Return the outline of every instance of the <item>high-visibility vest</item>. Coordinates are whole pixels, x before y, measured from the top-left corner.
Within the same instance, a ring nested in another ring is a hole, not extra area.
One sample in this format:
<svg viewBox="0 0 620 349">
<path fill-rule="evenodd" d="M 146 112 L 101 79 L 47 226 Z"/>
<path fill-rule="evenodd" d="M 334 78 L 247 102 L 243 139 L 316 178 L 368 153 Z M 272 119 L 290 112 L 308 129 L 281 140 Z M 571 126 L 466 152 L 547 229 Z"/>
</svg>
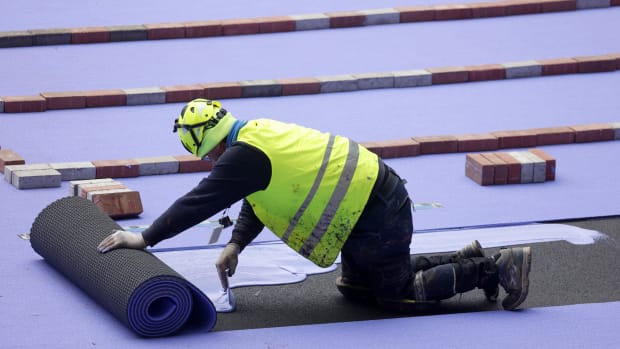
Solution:
<svg viewBox="0 0 620 349">
<path fill-rule="evenodd" d="M 317 265 L 325 268 L 334 262 L 364 209 L 378 175 L 378 159 L 376 155 L 353 141 L 346 138 L 291 124 L 265 119 L 250 120 L 240 129 L 236 140 L 253 146 L 264 152 L 271 162 L 272 172 L 271 179 L 266 189 L 251 194 L 247 198 L 258 218 L 290 247 Z"/>
</svg>

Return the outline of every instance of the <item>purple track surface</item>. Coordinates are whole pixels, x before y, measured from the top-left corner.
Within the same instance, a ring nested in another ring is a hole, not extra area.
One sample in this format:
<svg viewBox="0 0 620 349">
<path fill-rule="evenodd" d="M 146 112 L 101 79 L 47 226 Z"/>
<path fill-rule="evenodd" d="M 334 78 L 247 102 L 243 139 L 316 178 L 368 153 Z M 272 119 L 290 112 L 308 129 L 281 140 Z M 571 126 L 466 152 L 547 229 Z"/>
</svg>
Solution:
<svg viewBox="0 0 620 349">
<path fill-rule="evenodd" d="M 616 38 L 620 8 L 486 19 L 398 25 L 205 39 L 0 49 L 0 95 L 36 94 L 40 92 L 161 86 L 175 84 L 331 75 L 493 63 L 602 54 L 620 51 L 620 42 Z M 200 334 L 196 333 L 155 341 L 145 341 L 138 338 L 39 258 L 16 234 L 28 232 L 36 215 L 49 203 L 67 194 L 67 182 L 59 189 L 18 190 L 0 182 L 0 278 L 0 348 L 121 347 L 298 347 L 308 342 L 313 347 L 410 347 L 420 343 L 444 347 L 501 346 L 505 348 L 563 343 L 562 347 L 611 347 L 617 343 L 615 331 L 619 302 L 550 308 L 529 309 L 515 314 L 496 312 L 410 318 Z M 470 133 L 620 121 L 618 91 L 620 72 L 614 72 L 333 94 L 223 101 L 227 108 L 239 118 L 270 117 L 349 136 L 359 141 L 387 140 L 415 136 Z M 464 176 L 465 154 L 450 154 L 388 160 L 408 181 L 407 186 L 416 202 L 440 201 L 446 208 L 421 211 L 414 218 L 418 230 L 614 215 L 619 214 L 620 188 L 618 184 L 620 141 L 541 147 L 559 160 L 556 181 L 539 184 L 481 187 Z M 171 130 L 171 121 L 181 108 L 180 104 L 54 111 L 29 114 L 0 114 L 0 146 L 15 150 L 30 163 L 105 160 L 183 154 L 183 150 Z M 191 9 L 198 1 L 121 2 L 117 0 L 88 5 L 83 1 L 63 1 L 61 5 L 32 0 L 0 4 L 0 30 L 146 23 L 217 18 L 238 18 L 388 7 L 378 1 L 306 1 L 297 3 L 269 1 L 259 7 L 249 2 L 207 2 L 200 6 L 218 9 L 205 16 Z M 145 211 L 141 217 L 120 224 L 150 224 L 173 200 L 199 182 L 203 173 L 119 179 L 141 193 Z M 204 232 L 190 231 L 157 247 L 172 247 L 206 243 Z M 439 336 L 437 329 L 443 328 L 453 336 Z M 487 337 L 471 336 L 482 328 Z M 423 2 L 401 1 L 398 6 Z M 227 54 L 198 55 L 202 51 Z"/>
</svg>

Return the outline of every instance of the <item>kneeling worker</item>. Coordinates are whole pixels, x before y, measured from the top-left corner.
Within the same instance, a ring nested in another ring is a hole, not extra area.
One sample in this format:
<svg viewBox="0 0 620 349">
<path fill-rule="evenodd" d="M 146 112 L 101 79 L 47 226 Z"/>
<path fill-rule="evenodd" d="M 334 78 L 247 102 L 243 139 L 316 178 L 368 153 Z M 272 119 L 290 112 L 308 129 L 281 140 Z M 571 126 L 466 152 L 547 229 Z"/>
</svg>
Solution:
<svg viewBox="0 0 620 349">
<path fill-rule="evenodd" d="M 150 227 L 140 234 L 119 230 L 104 239 L 99 246 L 101 253 L 117 248 L 131 248 L 142 249 L 174 236 L 242 200 L 242 206 L 230 240 L 216 262 L 217 271 L 232 276 L 235 272 L 240 252 L 266 227 L 299 254 L 321 267 L 331 266 L 341 252 L 342 274 L 335 282 L 346 297 L 354 299 L 371 298 L 383 305 L 406 304 L 444 299 L 480 287 L 489 299 L 497 297 L 499 284 L 508 293 L 502 302 L 504 309 L 514 309 L 524 301 L 528 293 L 531 252 L 529 247 L 502 249 L 496 256 L 486 257 L 477 241 L 451 255 L 411 258 L 410 245 L 413 232 L 411 202 L 403 180 L 375 154 L 348 138 L 269 119 L 237 120 L 216 101 L 197 99 L 186 104 L 173 126 L 185 148 L 197 157 L 214 161 L 213 170 L 197 186 L 174 202 Z"/>
</svg>

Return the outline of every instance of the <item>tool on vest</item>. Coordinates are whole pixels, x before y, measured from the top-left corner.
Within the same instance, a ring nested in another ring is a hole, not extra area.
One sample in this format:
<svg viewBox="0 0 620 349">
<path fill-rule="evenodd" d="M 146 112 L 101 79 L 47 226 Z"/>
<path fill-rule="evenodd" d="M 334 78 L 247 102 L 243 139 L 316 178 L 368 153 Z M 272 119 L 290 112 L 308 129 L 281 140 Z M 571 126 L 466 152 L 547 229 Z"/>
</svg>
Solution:
<svg viewBox="0 0 620 349">
<path fill-rule="evenodd" d="M 222 212 L 222 217 L 218 219 L 219 226 L 213 229 L 208 244 L 213 244 L 217 242 L 218 241 L 221 234 L 222 230 L 229 227 L 233 225 L 233 221 L 232 221 L 227 213 L 229 208 L 227 208 Z"/>
</svg>

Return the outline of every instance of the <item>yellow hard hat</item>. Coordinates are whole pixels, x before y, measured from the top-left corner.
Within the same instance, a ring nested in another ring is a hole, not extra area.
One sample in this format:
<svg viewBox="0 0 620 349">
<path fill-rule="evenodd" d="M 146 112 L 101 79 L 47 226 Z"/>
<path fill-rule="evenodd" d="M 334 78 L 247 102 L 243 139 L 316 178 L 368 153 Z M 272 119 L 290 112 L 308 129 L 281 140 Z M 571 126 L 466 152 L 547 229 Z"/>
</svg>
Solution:
<svg viewBox="0 0 620 349">
<path fill-rule="evenodd" d="M 236 119 L 228 112 L 224 109 L 218 101 L 203 99 L 194 99 L 185 105 L 181 112 L 180 116 L 175 120 L 173 132 L 178 132 L 180 140 L 185 148 L 191 153 L 200 158 L 204 157 L 220 142 L 227 136 Z"/>
</svg>

